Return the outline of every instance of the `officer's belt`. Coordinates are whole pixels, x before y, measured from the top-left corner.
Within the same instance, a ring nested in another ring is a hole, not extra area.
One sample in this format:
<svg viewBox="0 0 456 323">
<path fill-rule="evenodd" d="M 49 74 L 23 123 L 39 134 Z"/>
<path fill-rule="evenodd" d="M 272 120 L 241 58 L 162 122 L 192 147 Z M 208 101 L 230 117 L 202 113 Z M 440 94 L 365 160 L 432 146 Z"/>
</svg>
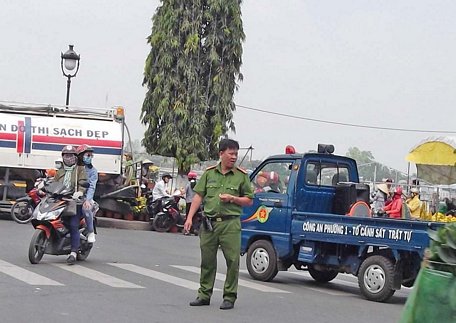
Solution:
<svg viewBox="0 0 456 323">
<path fill-rule="evenodd" d="M 221 215 L 209 216 L 208 214 L 207 218 L 213 222 L 221 222 L 226 220 L 235 219 L 233 218 L 237 218 L 240 216 L 232 215 Z"/>
</svg>

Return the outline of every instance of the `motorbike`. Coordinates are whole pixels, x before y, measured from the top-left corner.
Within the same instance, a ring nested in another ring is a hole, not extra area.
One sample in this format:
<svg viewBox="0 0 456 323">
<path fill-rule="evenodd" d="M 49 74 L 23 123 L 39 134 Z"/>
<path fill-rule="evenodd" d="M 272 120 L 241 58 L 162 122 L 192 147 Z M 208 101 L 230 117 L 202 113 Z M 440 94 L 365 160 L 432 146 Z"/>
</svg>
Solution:
<svg viewBox="0 0 456 323">
<path fill-rule="evenodd" d="M 30 242 L 28 255 L 29 261 L 33 264 L 38 264 L 41 260 L 44 254 L 59 255 L 68 255 L 71 251 L 71 241 L 69 229 L 64 224 L 62 216 L 77 216 L 77 206 L 73 203 L 83 203 L 73 199 L 73 192 L 65 188 L 64 184 L 57 182 L 52 182 L 44 187 L 46 195 L 37 206 L 34 211 L 32 216 L 31 223 L 35 229 L 35 231 Z M 77 255 L 77 260 L 81 261 L 87 258 L 92 248 L 93 244 L 87 241 L 88 232 L 85 223 L 84 217 L 81 217 L 79 232 L 80 234 L 80 249 Z M 96 234 L 96 220 L 94 217 L 94 230 Z"/>
<path fill-rule="evenodd" d="M 160 232 L 165 232 L 169 231 L 172 227 L 176 225 L 182 229 L 184 222 L 184 218 L 179 210 L 178 204 L 181 198 L 184 198 L 179 194 L 173 194 L 173 196 L 167 197 L 163 197 L 161 200 L 161 210 L 153 216 L 152 225 L 154 230 Z M 154 207 L 159 207 L 158 205 Z"/>
<path fill-rule="evenodd" d="M 33 188 L 28 192 L 26 196 L 16 199 L 15 203 L 12 207 L 10 213 L 12 219 L 16 222 L 20 224 L 25 224 L 30 222 L 32 218 L 33 213 L 36 207 L 40 202 L 42 198 L 46 195 L 42 190 L 46 182 L 46 180 L 42 178 L 38 178 L 35 183 Z"/>
<path fill-rule="evenodd" d="M 192 220 L 192 226 L 189 232 L 185 232 L 184 234 L 191 234 L 198 235 L 199 233 L 202 222 L 202 211 L 201 206 L 195 214 Z M 185 224 L 186 217 L 184 218 L 184 222 Z"/>
</svg>

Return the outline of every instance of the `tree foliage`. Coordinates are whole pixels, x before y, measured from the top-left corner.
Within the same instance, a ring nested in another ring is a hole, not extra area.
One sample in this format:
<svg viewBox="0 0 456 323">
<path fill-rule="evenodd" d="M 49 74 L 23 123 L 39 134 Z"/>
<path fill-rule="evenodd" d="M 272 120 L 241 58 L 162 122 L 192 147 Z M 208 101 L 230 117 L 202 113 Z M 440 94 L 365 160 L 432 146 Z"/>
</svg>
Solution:
<svg viewBox="0 0 456 323">
<path fill-rule="evenodd" d="M 383 179 L 390 178 L 394 180 L 402 180 L 408 178 L 403 174 L 396 170 L 376 161 L 371 151 L 362 151 L 356 147 L 350 147 L 345 155 L 356 160 L 358 166 L 359 176 L 365 181 L 374 181 L 379 182 Z"/>
<path fill-rule="evenodd" d="M 242 42 L 244 37 L 239 0 L 164 0 L 154 15 L 151 35 L 146 39 L 151 46 L 145 65 L 143 85 L 148 88 L 142 108 L 141 119 L 146 128 L 143 144 L 148 153 L 172 157 L 176 158 L 180 172 L 186 172 L 193 163 L 217 157 L 217 145 L 220 138 L 226 134 L 228 130 L 236 130 L 232 120 L 235 107 L 233 100 L 234 92 L 237 88 L 237 81 L 243 80 L 239 69 L 242 63 Z"/>
</svg>

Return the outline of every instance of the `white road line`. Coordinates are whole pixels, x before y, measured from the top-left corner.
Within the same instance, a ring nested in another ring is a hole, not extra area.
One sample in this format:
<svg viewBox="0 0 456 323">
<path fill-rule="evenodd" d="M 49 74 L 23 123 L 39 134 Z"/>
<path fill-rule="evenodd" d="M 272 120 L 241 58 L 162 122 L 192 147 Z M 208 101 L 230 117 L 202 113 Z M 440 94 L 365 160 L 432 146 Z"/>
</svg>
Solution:
<svg viewBox="0 0 456 323">
<path fill-rule="evenodd" d="M 192 290 L 198 290 L 200 284 L 191 281 L 170 275 L 132 264 L 118 263 L 107 263 L 110 265 L 132 272 L 145 276 L 155 279 L 163 281 L 174 285 L 186 288 Z M 217 291 L 220 291 L 220 289 L 213 288 Z"/>
<path fill-rule="evenodd" d="M 51 286 L 65 286 L 58 282 L 30 271 L 20 267 L 4 261 L 0 260 L 0 272 L 10 276 L 16 279 L 24 282 L 30 285 Z"/>
<path fill-rule="evenodd" d="M 321 293 L 330 295 L 335 296 L 347 296 L 347 293 L 345 292 L 332 291 L 325 289 L 315 288 L 307 286 L 301 286 L 304 288 L 315 291 Z M 287 272 L 285 273 L 290 273 L 298 275 L 305 276 L 305 273 L 297 272 Z M 246 270 L 240 270 L 240 272 L 244 273 L 248 273 L 248 271 Z M 311 279 L 310 275 L 309 276 Z"/>
<path fill-rule="evenodd" d="M 244 280 L 239 278 L 238 283 L 239 285 L 245 287 L 257 290 L 262 292 L 277 293 L 291 293 L 291 292 L 271 287 L 256 283 Z M 182 270 L 183 270 L 195 273 L 200 273 L 200 268 L 192 266 L 186 266 L 173 265 L 171 266 Z M 221 281 L 225 281 L 226 275 L 218 273 L 216 275 L 216 279 Z"/>
<path fill-rule="evenodd" d="M 74 265 L 70 266 L 66 264 L 53 264 L 61 269 L 74 273 L 78 275 L 98 282 L 112 287 L 119 288 L 144 288 L 144 287 L 131 283 L 103 273 L 89 268 L 78 265 Z"/>
</svg>

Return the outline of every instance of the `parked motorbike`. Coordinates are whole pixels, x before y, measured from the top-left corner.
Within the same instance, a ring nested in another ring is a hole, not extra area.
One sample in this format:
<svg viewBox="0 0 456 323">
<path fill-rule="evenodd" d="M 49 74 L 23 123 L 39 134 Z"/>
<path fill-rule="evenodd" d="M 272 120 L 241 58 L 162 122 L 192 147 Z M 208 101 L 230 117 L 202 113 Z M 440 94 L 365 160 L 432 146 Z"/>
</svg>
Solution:
<svg viewBox="0 0 456 323">
<path fill-rule="evenodd" d="M 159 232 L 166 232 L 170 230 L 173 226 L 177 225 L 182 229 L 184 222 L 184 218 L 180 212 L 178 205 L 181 198 L 184 198 L 179 194 L 175 194 L 169 197 L 165 197 L 161 199 L 161 211 L 160 211 L 154 215 L 152 224 L 154 229 Z"/>
<path fill-rule="evenodd" d="M 185 232 L 183 233 L 187 235 L 190 234 L 198 235 L 199 233 L 202 222 L 202 211 L 201 206 L 200 208 L 195 214 L 192 220 L 192 226 L 189 232 Z M 184 224 L 186 220 L 186 216 L 184 219 Z"/>
<path fill-rule="evenodd" d="M 65 188 L 64 184 L 57 182 L 52 182 L 44 187 L 46 195 L 37 206 L 34 211 L 31 222 L 35 230 L 30 243 L 28 252 L 29 260 L 32 264 L 36 264 L 40 262 L 44 254 L 59 255 L 68 255 L 71 251 L 71 240 L 69 230 L 64 224 L 62 216 L 69 216 L 77 212 L 74 203 L 78 203 L 72 198 L 73 192 Z M 88 233 L 83 216 L 80 222 L 80 249 L 77 255 L 77 260 L 85 260 L 88 256 L 92 248 L 93 244 L 88 242 L 86 237 Z M 94 218 L 94 229 L 96 234 L 96 222 Z"/>
<path fill-rule="evenodd" d="M 42 190 L 46 182 L 46 180 L 42 178 L 38 178 L 35 183 L 33 188 L 28 192 L 26 196 L 16 199 L 15 203 L 12 207 L 10 213 L 12 219 L 16 222 L 20 224 L 25 224 L 29 222 L 32 218 L 33 213 L 36 207 L 40 203 L 41 199 L 45 194 Z"/>
</svg>

